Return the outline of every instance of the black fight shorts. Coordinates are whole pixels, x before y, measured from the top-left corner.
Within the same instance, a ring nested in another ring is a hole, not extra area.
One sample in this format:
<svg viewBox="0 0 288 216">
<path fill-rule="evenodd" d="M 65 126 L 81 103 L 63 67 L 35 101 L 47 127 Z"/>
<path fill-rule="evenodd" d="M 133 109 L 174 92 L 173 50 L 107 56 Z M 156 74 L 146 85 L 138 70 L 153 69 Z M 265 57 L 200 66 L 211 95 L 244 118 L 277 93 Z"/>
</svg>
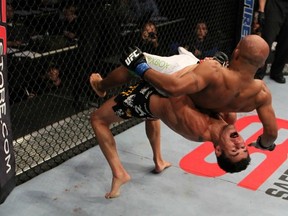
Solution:
<svg viewBox="0 0 288 216">
<path fill-rule="evenodd" d="M 117 104 L 113 107 L 113 109 L 116 115 L 124 119 L 128 119 L 134 117 L 144 119 L 157 119 L 152 114 L 149 108 L 149 100 L 151 95 L 154 94 L 160 95 L 159 94 L 155 89 L 155 88 L 150 85 L 146 82 L 145 83 L 144 81 L 137 84 L 130 86 L 127 88 L 122 92 L 114 99 Z"/>
</svg>

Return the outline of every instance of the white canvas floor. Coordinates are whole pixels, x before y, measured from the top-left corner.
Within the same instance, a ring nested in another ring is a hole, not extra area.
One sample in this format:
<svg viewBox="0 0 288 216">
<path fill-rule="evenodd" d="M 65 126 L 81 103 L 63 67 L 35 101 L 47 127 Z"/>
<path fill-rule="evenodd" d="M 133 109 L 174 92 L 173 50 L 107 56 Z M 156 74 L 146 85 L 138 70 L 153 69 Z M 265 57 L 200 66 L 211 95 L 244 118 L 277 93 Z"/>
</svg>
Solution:
<svg viewBox="0 0 288 216">
<path fill-rule="evenodd" d="M 173 163 L 172 167 L 157 175 L 151 173 L 153 166 L 151 149 L 145 134 L 144 124 L 142 123 L 116 136 L 120 158 L 132 177 L 131 181 L 122 187 L 120 198 L 109 200 L 104 198 L 105 193 L 110 190 L 111 172 L 98 146 L 87 151 L 15 188 L 5 202 L 0 207 L 0 216 L 79 216 L 148 216 L 176 216 L 180 215 L 201 216 L 211 215 L 231 216 L 278 216 L 287 215 L 288 209 L 288 163 L 287 159 L 288 151 L 288 84 L 277 84 L 266 77 L 264 78 L 272 92 L 274 109 L 279 120 L 279 135 L 277 142 L 279 150 L 267 155 L 260 152 L 251 153 L 252 162 L 247 170 L 236 174 L 220 174 L 216 171 L 213 177 L 208 177 L 214 170 L 197 168 L 193 163 L 199 161 L 207 164 L 214 163 L 215 159 L 213 154 L 209 154 L 202 161 L 199 148 L 207 144 L 187 141 L 162 124 L 162 150 L 164 158 Z M 239 121 L 243 122 L 242 134 L 248 141 L 259 129 L 259 123 L 254 122 L 255 111 L 247 114 L 239 113 Z M 183 164 L 188 165 L 188 170 L 183 170 Z M 191 169 L 189 172 L 189 164 L 191 164 Z"/>
</svg>

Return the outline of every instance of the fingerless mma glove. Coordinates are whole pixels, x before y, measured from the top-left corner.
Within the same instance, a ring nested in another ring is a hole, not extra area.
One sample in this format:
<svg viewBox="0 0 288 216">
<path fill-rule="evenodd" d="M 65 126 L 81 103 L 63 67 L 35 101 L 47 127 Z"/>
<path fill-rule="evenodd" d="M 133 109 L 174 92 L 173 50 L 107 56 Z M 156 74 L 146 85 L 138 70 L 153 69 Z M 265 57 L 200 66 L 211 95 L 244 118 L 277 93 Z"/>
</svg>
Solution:
<svg viewBox="0 0 288 216">
<path fill-rule="evenodd" d="M 223 52 L 220 51 L 216 53 L 213 57 L 213 59 L 219 62 L 222 66 L 227 67 L 229 62 L 229 59 L 227 55 Z"/>
<path fill-rule="evenodd" d="M 149 69 L 150 69 L 150 67 L 147 63 L 145 57 L 142 52 L 139 48 L 135 46 L 134 48 L 128 47 L 128 50 L 124 52 L 121 58 L 120 57 L 120 62 L 127 68 L 138 76 L 143 77 L 145 72 Z"/>
<path fill-rule="evenodd" d="M 265 16 L 264 12 L 258 11 L 258 22 L 261 27 L 263 27 L 265 22 Z"/>
<path fill-rule="evenodd" d="M 268 147 L 263 146 L 261 142 L 261 136 L 259 136 L 256 142 L 257 147 L 261 148 L 260 149 L 272 151 L 274 150 L 276 146 L 275 143 L 274 143 Z"/>
</svg>

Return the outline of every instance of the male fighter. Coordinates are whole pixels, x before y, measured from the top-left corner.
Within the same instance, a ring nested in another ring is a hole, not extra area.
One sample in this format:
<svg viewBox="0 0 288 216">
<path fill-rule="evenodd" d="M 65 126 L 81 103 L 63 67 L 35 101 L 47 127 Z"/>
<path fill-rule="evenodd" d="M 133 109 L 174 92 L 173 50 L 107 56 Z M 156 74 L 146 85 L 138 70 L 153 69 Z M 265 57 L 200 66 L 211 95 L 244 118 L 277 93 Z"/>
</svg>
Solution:
<svg viewBox="0 0 288 216">
<path fill-rule="evenodd" d="M 268 111 L 268 115 L 271 121 L 270 123 L 265 121 L 264 128 L 264 133 L 257 141 L 257 146 L 264 149 L 273 150 L 276 145 L 273 143 L 277 136 L 277 127 L 275 119 L 275 115 L 273 109 L 271 105 L 271 95 L 269 91 L 264 84 L 264 86 L 255 83 L 256 85 L 253 89 L 251 87 L 251 83 L 242 85 L 237 84 L 239 93 L 233 89 L 229 82 L 224 82 L 223 85 L 227 86 L 228 90 L 233 90 L 231 93 L 237 97 L 243 102 L 245 97 L 251 102 L 247 103 L 244 103 L 244 107 L 236 103 L 231 99 L 230 101 L 225 99 L 221 106 L 228 107 L 222 110 L 227 110 L 234 109 L 238 111 L 242 111 L 243 110 L 248 111 L 252 110 L 256 108 L 259 115 L 260 111 Z M 92 125 L 99 142 L 99 144 L 111 167 L 113 175 L 111 191 L 106 194 L 106 198 L 118 196 L 121 185 L 128 181 L 130 177 L 121 164 L 118 158 L 114 140 L 112 135 L 109 131 L 109 126 L 112 122 L 121 120 L 121 118 L 115 116 L 115 114 L 113 118 L 113 111 L 111 115 L 111 109 L 115 104 L 114 100 L 110 100 L 104 104 L 101 108 L 93 113 L 91 117 Z M 193 130 L 191 130 L 190 124 L 193 124 L 193 121 L 187 121 L 191 119 L 186 117 L 191 115 L 182 115 L 189 110 L 193 110 L 193 104 L 191 100 L 190 101 L 191 96 L 190 94 L 189 97 L 185 96 L 174 98 L 161 98 L 162 102 L 161 103 L 165 104 L 165 100 L 171 101 L 167 102 L 166 107 L 169 107 L 169 102 L 171 105 L 169 111 L 164 113 L 165 117 L 164 116 L 162 120 L 171 128 L 185 137 L 193 140 L 193 135 L 187 135 L 189 134 L 193 134 Z M 246 40 L 242 40 L 238 45 L 234 52 L 233 57 L 237 64 L 237 58 L 245 58 L 241 52 L 246 47 L 248 52 L 251 51 L 251 47 L 248 46 L 253 38 L 246 38 Z M 267 53 L 265 57 L 265 48 L 264 51 L 259 53 L 252 58 L 255 58 L 251 61 L 251 59 L 246 60 L 242 63 L 248 64 L 246 69 L 251 69 L 256 66 L 257 67 L 262 63 L 260 54 L 262 54 L 262 58 L 266 59 Z M 150 106 L 151 111 L 153 115 L 157 117 L 161 117 L 161 108 L 158 114 L 156 110 L 152 111 L 153 109 L 150 101 L 145 109 Z M 264 137 L 265 133 L 272 143 L 271 145 L 264 144 L 261 140 L 262 136 Z M 219 68 L 220 64 L 214 61 L 213 67 L 207 69 L 214 69 L 213 71 L 219 73 Z M 239 87 L 245 87 L 245 86 L 250 88 L 252 92 L 257 94 L 249 94 L 244 90 Z M 173 109 L 181 111 L 181 115 L 175 115 L 178 114 L 170 111 Z M 230 134 L 230 138 L 232 138 L 236 135 L 237 136 L 239 134 L 234 132 Z M 216 96 L 221 98 L 221 91 L 218 91 L 214 98 Z M 208 92 L 203 91 L 203 100 L 206 100 L 205 96 Z M 234 142 L 232 146 L 234 148 L 239 150 L 239 145 L 237 148 L 235 147 L 237 142 Z M 143 65 L 143 58 L 140 62 L 138 57 L 136 60 L 139 63 Z M 224 156 L 224 148 L 220 149 L 220 153 Z M 248 67 L 251 62 L 253 62 L 257 65 L 250 66 L 250 68 Z M 245 72 L 243 77 L 239 77 L 242 82 L 245 77 Z M 129 105 L 131 101 L 130 99 L 124 101 L 128 102 L 127 104 Z M 251 97 L 256 97 L 256 100 L 251 100 Z M 170 117 L 172 118 L 167 117 L 167 114 L 176 118 Z M 178 121 L 182 122 L 184 124 L 177 124 Z M 232 73 L 232 78 L 237 81 L 234 76 Z M 149 66 L 145 65 L 143 66 L 149 69 Z M 261 48 L 264 44 L 259 43 Z M 159 107 L 159 103 L 156 102 L 157 106 L 155 107 Z M 260 117 L 261 120 L 264 119 L 262 115 Z M 227 80 L 221 79 L 221 75 L 220 78 L 223 82 Z M 233 155 L 230 153 L 230 160 Z M 243 56 L 238 56 L 240 52 Z M 138 66 L 133 61 L 134 66 Z M 152 95 L 151 98 L 156 97 L 155 95 Z M 99 132 L 104 129 L 104 133 Z M 121 116 L 118 110 L 117 114 Z M 235 156 L 239 155 L 237 151 Z M 229 94 L 225 95 L 230 98 Z M 264 103 L 263 104 L 263 100 L 268 102 Z M 235 106 L 227 106 L 229 105 L 237 105 Z M 139 112 L 139 108 L 135 110 Z M 194 71 L 197 71 L 198 66 Z M 259 88 L 262 90 L 259 93 Z M 197 125 L 196 129 L 200 128 Z M 181 75 L 178 79 L 179 79 L 183 76 Z M 232 101 L 234 103 L 228 104 Z M 218 66 L 218 70 L 214 70 L 217 68 Z M 250 77 L 246 75 L 248 79 Z M 245 80 L 249 82 L 249 79 Z M 245 93 L 242 96 L 242 92 Z M 211 84 L 212 88 L 214 86 Z M 223 93 L 225 93 L 222 88 Z M 218 141 L 213 141 L 216 143 Z M 256 62 L 253 61 L 256 60 Z M 230 148 L 231 151 L 231 145 Z"/>
<path fill-rule="evenodd" d="M 206 112 L 206 114 L 199 112 L 195 107 L 191 99 L 186 95 L 168 98 L 160 95 L 154 87 L 145 82 L 142 82 L 134 86 L 130 86 L 127 90 L 120 93 L 119 95 L 108 100 L 98 109 L 91 114 L 91 124 L 101 149 L 111 168 L 113 177 L 112 180 L 111 191 L 104 196 L 107 198 L 113 198 L 119 196 L 121 186 L 130 180 L 130 176 L 124 168 L 119 158 L 114 138 L 109 128 L 110 124 L 134 117 L 146 119 L 152 119 L 159 118 L 169 127 L 177 133 L 190 140 L 199 142 L 208 141 L 213 141 L 218 164 L 224 170 L 231 173 L 245 170 L 251 160 L 243 139 L 238 133 L 234 126 L 226 122 L 236 122 L 236 115 L 231 113 L 230 115 L 210 113 Z M 91 76 L 91 83 L 96 83 L 95 77 Z M 160 154 L 160 150 L 157 152 Z"/>
<path fill-rule="evenodd" d="M 156 105 L 152 113 L 163 120 L 169 127 L 188 139 L 195 141 L 213 140 L 215 145 L 215 150 L 218 162 L 220 167 L 229 172 L 237 172 L 246 168 L 249 163 L 250 159 L 242 137 L 241 138 L 232 124 L 226 128 L 223 138 L 218 142 L 222 129 L 228 125 L 225 121 L 234 123 L 236 119 L 236 114 L 223 115 L 213 114 L 215 118 L 211 118 L 211 121 L 206 121 L 211 117 L 200 113 L 197 120 L 197 110 L 190 99 L 179 98 L 179 100 L 162 98 L 158 96 L 152 104 Z M 127 105 L 123 105 L 125 98 L 132 94 L 137 97 L 142 96 L 138 91 L 151 93 L 151 98 L 156 98 L 158 94 L 154 88 L 146 84 L 142 83 L 140 86 L 136 85 L 138 87 L 133 86 L 127 91 L 118 96 L 118 105 L 120 110 L 115 110 L 121 117 L 114 120 L 114 114 L 108 102 L 92 114 L 91 122 L 100 146 L 110 165 L 113 173 L 112 187 L 110 193 L 106 193 L 106 198 L 112 198 L 119 195 L 120 186 L 130 179 L 130 177 L 121 164 L 118 157 L 117 162 L 113 162 L 117 157 L 117 152 L 115 147 L 107 151 L 116 155 L 112 156 L 107 154 L 105 149 L 110 148 L 110 145 L 105 146 L 105 143 L 115 143 L 114 138 L 106 134 L 110 133 L 107 125 L 115 121 L 119 121 L 123 118 L 125 119 L 132 116 L 144 118 L 150 117 L 146 122 L 156 119 L 151 116 L 140 116 L 131 110 L 136 107 L 137 111 L 141 110 L 139 106 L 131 103 L 127 100 L 131 107 L 127 108 L 128 112 L 121 110 Z M 146 54 L 145 55 L 150 64 L 154 67 L 153 62 L 157 65 L 162 65 L 162 71 L 166 73 L 170 73 L 177 68 L 181 69 L 187 65 L 195 64 L 198 60 L 192 54 L 186 53 L 183 55 L 189 55 L 184 57 L 179 49 L 181 58 L 178 55 L 173 57 L 162 57 Z M 116 71 L 111 72 L 109 78 L 102 80 L 99 74 L 92 74 L 90 78 L 91 85 L 98 95 L 104 96 L 106 90 L 114 85 L 111 81 L 114 77 L 114 81 L 118 83 L 130 77 L 124 67 L 119 67 Z M 154 139 L 149 139 L 153 150 L 155 165 L 155 170 L 161 171 L 172 165 L 161 158 L 160 142 L 151 142 Z M 196 120 L 192 123 L 182 120 L 183 113 L 187 113 L 185 116 L 191 115 Z M 180 103 L 187 104 L 187 110 L 176 110 L 173 106 Z M 169 107 L 171 113 L 178 113 L 173 117 L 165 114 L 165 110 Z M 219 62 L 224 63 L 222 56 L 214 56 Z M 180 129 L 179 125 L 187 125 L 186 130 Z M 233 152 L 232 160 L 228 159 L 232 153 Z M 205 123 L 205 128 L 202 127 L 202 123 Z M 160 134 L 156 133 L 158 138 L 160 138 Z M 149 106 L 150 100 L 145 105 Z M 115 158 L 111 163 L 110 158 Z M 162 101 L 159 106 L 159 98 Z M 227 155 L 221 153 L 227 151 Z M 234 154 L 238 154 L 237 157 L 234 158 Z M 140 104 L 144 103 L 141 98 Z M 150 95 L 145 95 L 145 97 L 150 97 Z M 175 122 L 174 118 L 179 120 Z M 123 75 L 127 78 L 123 79 Z M 104 135 L 104 140 L 101 139 Z M 121 113 L 125 114 L 123 117 Z M 146 91 L 147 88 L 151 89 Z M 168 69 L 168 65 L 171 70 Z"/>
<path fill-rule="evenodd" d="M 147 53 L 143 53 L 147 62 L 149 66 L 156 70 L 163 72 L 161 73 L 172 74 L 188 66 L 196 67 L 200 60 L 193 55 L 193 54 L 182 47 L 179 47 L 178 50 L 179 54 L 167 57 L 159 56 Z M 93 73 L 90 78 L 91 86 L 98 96 L 103 97 L 105 96 L 107 90 L 113 87 L 119 86 L 129 82 L 133 79 L 135 79 L 135 75 L 129 72 L 124 66 L 120 66 L 108 74 L 108 75 L 103 81 L 101 76 L 97 73 Z M 164 160 L 161 155 L 160 124 L 160 120 L 156 119 L 146 119 L 145 124 L 146 134 L 152 148 L 153 154 L 153 159 L 155 164 L 154 173 L 160 173 L 165 169 L 171 166 L 171 163 Z M 211 59 L 216 59 L 222 66 L 227 66 L 228 62 L 228 56 L 222 52 L 218 52 L 215 56 L 211 57 Z"/>
<path fill-rule="evenodd" d="M 181 76 L 172 76 L 158 72 L 149 67 L 139 49 L 133 50 L 128 57 L 124 56 L 121 61 L 124 65 L 136 74 L 141 77 L 166 94 L 171 96 L 188 95 L 197 106 L 203 108 L 216 112 L 248 112 L 256 109 L 259 117 L 263 125 L 263 133 L 259 138 L 259 144 L 268 149 L 273 146 L 276 139 L 278 131 L 275 114 L 272 105 L 272 97 L 269 90 L 263 81 L 258 80 L 254 80 L 254 76 L 258 68 L 264 65 L 266 59 L 269 53 L 269 48 L 266 42 L 260 36 L 254 35 L 249 35 L 241 39 L 234 51 L 228 68 L 223 67 L 216 61 L 211 60 L 205 61 L 194 68 L 190 69 L 184 68 L 185 73 L 177 73 Z"/>
<path fill-rule="evenodd" d="M 143 53 L 148 64 L 154 69 L 163 72 L 161 73 L 171 74 L 188 66 L 192 66 L 196 67 L 197 63 L 201 61 L 193 55 L 193 54 L 182 47 L 178 48 L 179 55 L 175 55 L 167 57 L 159 56 L 147 53 Z M 127 70 L 124 66 L 120 66 L 108 74 L 108 75 L 103 81 L 101 76 L 95 73 L 91 75 L 90 82 L 93 77 L 93 83 L 90 84 L 94 90 L 100 97 L 104 97 L 108 89 L 124 84 L 132 80 L 135 76 Z M 150 119 L 145 121 L 145 125 L 147 137 L 151 145 L 154 157 L 153 157 L 155 165 L 154 173 L 159 173 L 171 165 L 169 162 L 163 160 L 161 155 L 160 128 L 160 120 Z M 220 51 L 212 57 L 224 66 L 227 66 L 228 60 L 228 56 Z"/>
<path fill-rule="evenodd" d="M 221 52 L 216 53 L 213 57 L 205 58 L 204 60 L 200 60 L 193 55 L 193 54 L 182 47 L 179 47 L 178 50 L 179 53 L 180 54 L 166 57 L 151 54 L 144 52 L 142 52 L 148 65 L 155 70 L 163 73 L 172 75 L 176 72 L 189 66 L 189 69 L 196 67 L 198 63 L 202 62 L 208 59 L 213 59 L 219 62 L 223 66 L 227 67 L 229 59 L 227 55 Z M 99 74 L 94 73 L 95 79 L 100 79 L 98 80 L 102 82 L 96 82 L 97 86 L 91 85 L 91 86 L 98 96 L 103 97 L 106 95 L 106 91 L 111 88 L 125 84 L 132 80 L 136 76 L 131 73 L 129 73 L 128 69 L 123 66 L 119 66 L 119 67 L 110 72 L 107 77 L 103 81 Z"/>
</svg>

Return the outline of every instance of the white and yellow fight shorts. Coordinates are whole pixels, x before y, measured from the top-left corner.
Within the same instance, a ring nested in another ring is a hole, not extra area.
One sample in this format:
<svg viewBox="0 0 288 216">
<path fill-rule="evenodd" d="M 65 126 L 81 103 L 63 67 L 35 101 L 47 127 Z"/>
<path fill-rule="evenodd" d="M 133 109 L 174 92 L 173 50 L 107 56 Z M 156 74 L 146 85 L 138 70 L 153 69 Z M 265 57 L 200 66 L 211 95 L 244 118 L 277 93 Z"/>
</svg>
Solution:
<svg viewBox="0 0 288 216">
<path fill-rule="evenodd" d="M 151 54 L 145 52 L 143 53 L 146 59 L 148 65 L 153 69 L 160 72 L 167 74 L 171 74 L 184 68 L 188 66 L 196 64 L 199 60 L 199 59 L 195 57 L 192 53 L 188 51 L 184 48 L 183 47 L 179 47 L 178 49 L 179 55 L 175 55 L 166 57 L 159 56 Z"/>
</svg>

